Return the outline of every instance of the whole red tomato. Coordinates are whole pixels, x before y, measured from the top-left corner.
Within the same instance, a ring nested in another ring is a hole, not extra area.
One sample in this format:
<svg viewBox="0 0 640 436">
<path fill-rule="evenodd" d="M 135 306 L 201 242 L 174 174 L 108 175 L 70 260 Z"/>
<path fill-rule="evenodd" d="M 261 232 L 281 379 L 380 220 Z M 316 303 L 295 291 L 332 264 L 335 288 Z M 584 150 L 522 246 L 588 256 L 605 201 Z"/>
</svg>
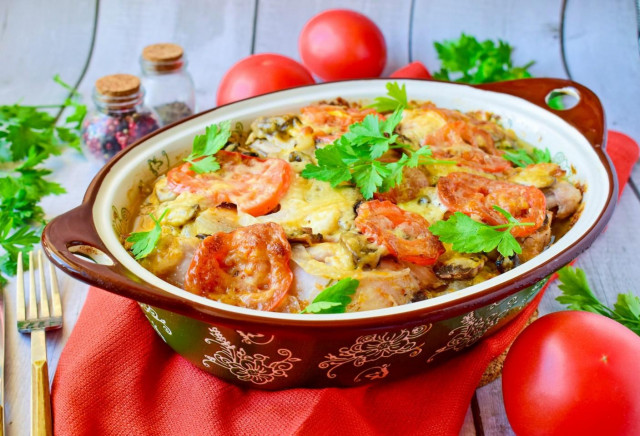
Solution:
<svg viewBox="0 0 640 436">
<path fill-rule="evenodd" d="M 380 76 L 386 64 L 386 44 L 382 33 L 375 23 L 365 16 L 357 12 L 349 10 L 336 9 L 325 11 L 313 17 L 304 27 L 299 38 L 299 49 L 303 63 L 315 74 L 325 80 L 335 80 L 355 78 L 376 77 Z"/>
<path fill-rule="evenodd" d="M 256 54 L 243 59 L 234 65 L 226 72 L 219 85 L 217 95 L 217 106 L 246 98 L 288 88 L 315 83 L 314 79 L 305 67 L 291 58 L 276 54 Z"/>
<path fill-rule="evenodd" d="M 503 391 L 506 413 L 515 433 L 519 435 L 640 435 L 640 338 L 630 330 L 615 321 L 600 315 L 586 312 L 565 311 L 546 315 L 533 323 L 516 339 L 505 360 L 503 372 Z"/>
<path fill-rule="evenodd" d="M 388 76 L 391 78 L 401 78 L 424 79 L 431 79 L 432 77 L 430 73 L 424 65 L 424 64 L 419 61 L 415 61 L 395 71 Z"/>
</svg>

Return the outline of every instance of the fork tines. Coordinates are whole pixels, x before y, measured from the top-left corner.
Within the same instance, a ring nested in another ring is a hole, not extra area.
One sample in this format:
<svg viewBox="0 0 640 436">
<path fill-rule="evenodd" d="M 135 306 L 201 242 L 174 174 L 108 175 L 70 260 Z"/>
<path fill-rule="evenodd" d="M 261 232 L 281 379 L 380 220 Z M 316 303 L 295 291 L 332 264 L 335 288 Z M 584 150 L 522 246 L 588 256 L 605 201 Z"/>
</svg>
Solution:
<svg viewBox="0 0 640 436">
<path fill-rule="evenodd" d="M 57 279 L 53 265 L 47 261 L 49 272 L 49 285 L 51 289 L 51 298 L 52 308 L 50 312 L 47 291 L 47 287 L 43 265 L 43 257 L 42 252 L 38 249 L 37 256 L 37 266 L 39 279 L 40 303 L 39 312 L 36 296 L 35 274 L 34 261 L 34 252 L 29 252 L 29 290 L 28 313 L 26 310 L 26 303 L 24 286 L 22 253 L 18 253 L 17 284 L 17 316 L 18 330 L 22 332 L 29 332 L 35 329 L 44 329 L 48 330 L 62 327 L 62 309 Z"/>
</svg>

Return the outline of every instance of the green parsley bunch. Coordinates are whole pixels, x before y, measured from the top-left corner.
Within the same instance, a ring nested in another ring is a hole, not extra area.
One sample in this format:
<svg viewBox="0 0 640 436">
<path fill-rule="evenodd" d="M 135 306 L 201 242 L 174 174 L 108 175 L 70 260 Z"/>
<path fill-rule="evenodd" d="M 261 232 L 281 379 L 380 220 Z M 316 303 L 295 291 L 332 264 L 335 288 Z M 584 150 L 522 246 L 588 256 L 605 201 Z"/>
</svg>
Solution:
<svg viewBox="0 0 640 436">
<path fill-rule="evenodd" d="M 434 74 L 434 78 L 442 80 L 476 84 L 532 77 L 527 69 L 535 63 L 532 61 L 520 67 L 514 67 L 511 55 L 514 48 L 505 41 L 499 40 L 497 44 L 493 40 L 478 41 L 475 37 L 462 33 L 459 39 L 433 43 L 441 63 L 441 69 Z"/>
<path fill-rule="evenodd" d="M 17 104 L 0 106 L 0 285 L 4 285 L 7 281 L 3 274 L 11 276 L 15 274 L 18 252 L 28 253 L 39 242 L 41 231 L 45 223 L 44 212 L 39 204 L 41 199 L 48 195 L 58 195 L 65 192 L 63 187 L 45 178 L 53 172 L 41 166 L 49 157 L 60 154 L 65 147 L 70 147 L 80 150 L 80 127 L 86 113 L 86 106 L 79 103 L 79 94 L 56 75 L 54 81 L 70 91 L 70 96 L 60 105 L 30 106 Z M 61 123 L 57 117 L 47 112 L 48 108 L 61 111 L 68 108 L 73 110 Z"/>
</svg>

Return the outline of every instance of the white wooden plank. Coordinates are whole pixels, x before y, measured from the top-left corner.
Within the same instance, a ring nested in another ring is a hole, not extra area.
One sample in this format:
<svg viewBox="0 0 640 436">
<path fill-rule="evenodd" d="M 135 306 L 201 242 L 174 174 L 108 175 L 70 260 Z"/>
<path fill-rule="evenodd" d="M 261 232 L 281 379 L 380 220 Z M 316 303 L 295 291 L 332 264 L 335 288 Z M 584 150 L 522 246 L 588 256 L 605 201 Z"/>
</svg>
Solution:
<svg viewBox="0 0 640 436">
<path fill-rule="evenodd" d="M 500 436 L 515 435 L 506 417 L 503 400 L 502 391 L 502 377 L 477 390 L 476 393 L 481 412 L 482 426 L 485 435 L 502 435 Z"/>
<path fill-rule="evenodd" d="M 631 180 L 632 180 L 636 189 L 640 190 L 640 161 L 638 162 L 637 162 L 633 168 L 631 176 Z"/>
<path fill-rule="evenodd" d="M 254 0 L 236 0 L 232 2 L 221 0 L 203 0 L 191 1 L 187 4 L 170 0 L 164 0 L 151 2 L 142 0 L 105 0 L 100 3 L 100 14 L 95 49 L 87 75 L 81 86 L 83 93 L 89 97 L 96 79 L 107 74 L 120 73 L 140 74 L 139 57 L 144 46 L 158 42 L 174 42 L 183 46 L 189 62 L 188 68 L 192 75 L 196 86 L 197 109 L 202 110 L 215 106 L 215 96 L 219 80 L 231 65 L 250 53 L 253 20 Z"/>
<path fill-rule="evenodd" d="M 515 47 L 513 54 L 514 64 L 519 67 L 532 60 L 536 62 L 530 70 L 534 76 L 545 77 L 565 77 L 560 55 L 559 34 L 560 0 L 542 0 L 530 2 L 503 0 L 461 0 L 454 2 L 446 0 L 416 0 L 413 18 L 412 51 L 413 60 L 421 60 L 432 73 L 441 67 L 432 42 L 458 38 L 462 32 L 475 36 L 480 40 L 489 39 L 503 39 Z"/>
<path fill-rule="evenodd" d="M 298 50 L 298 37 L 303 27 L 310 18 L 324 10 L 336 8 L 343 8 L 355 10 L 364 14 L 374 21 L 380 28 L 384 35 L 387 46 L 387 62 L 383 75 L 387 74 L 408 63 L 408 48 L 410 8 L 411 0 L 402 0 L 390 2 L 383 2 L 372 0 L 354 0 L 347 2 L 343 0 L 313 0 L 309 1 L 287 0 L 259 0 L 255 40 L 255 53 L 273 52 L 285 55 L 300 61 Z"/>
<path fill-rule="evenodd" d="M 640 254 L 640 233 L 630 231 L 630 223 L 636 222 L 640 213 L 640 202 L 631 190 L 626 190 L 605 232 L 594 243 L 591 248 L 579 257 L 576 266 L 585 270 L 592 288 L 598 297 L 608 305 L 612 305 L 618 293 L 632 291 L 640 296 L 640 288 L 638 284 L 639 275 L 635 263 Z M 477 391 L 478 400 L 480 407 L 483 428 L 486 434 L 513 434 L 505 415 L 501 386 L 501 378 Z M 557 283 L 553 283 L 549 288 L 539 306 L 540 316 L 567 308 L 554 300 L 560 293 Z"/>
<path fill-rule="evenodd" d="M 607 228 L 588 250 L 579 256 L 576 266 L 585 270 L 591 287 L 599 298 L 608 305 L 612 306 L 616 299 L 618 293 L 631 291 L 640 296 L 640 275 L 637 265 L 637 260 L 640 256 L 640 234 L 637 230 L 640 223 L 640 202 L 631 189 L 625 189 L 621 199 Z M 555 301 L 555 297 L 560 294 L 556 284 L 552 284 L 540 305 L 541 314 L 567 309 Z"/>
<path fill-rule="evenodd" d="M 25 104 L 47 104 L 58 103 L 67 96 L 67 92 L 51 80 L 56 72 L 66 81 L 72 84 L 79 78 L 89 51 L 95 7 L 95 1 L 60 0 L 55 2 L 45 0 L 3 0 L 0 4 L 0 60 L 0 104 L 10 104 L 20 99 Z"/>
<path fill-rule="evenodd" d="M 78 3 L 72 0 L 61 0 L 54 3 L 44 0 L 19 1 L 11 0 L 0 2 L 0 58 L 2 62 L 0 70 L 0 104 L 10 104 L 19 100 L 25 104 L 59 104 L 69 93 L 53 82 L 52 78 L 57 72 L 67 83 L 74 84 L 79 78 L 89 54 L 96 2 L 92 1 Z M 8 435 L 23 435 L 29 432 L 30 403 L 29 398 L 30 368 L 30 346 L 29 337 L 18 333 L 16 328 L 15 307 L 15 281 L 11 281 L 4 290 L 6 309 L 6 326 L 5 409 Z M 61 275 L 60 286 L 65 311 L 63 330 L 48 334 L 48 351 L 51 380 L 61 351 L 72 329 L 84 300 L 84 286 Z M 67 292 L 73 287 L 78 288 L 80 292 Z"/>
<path fill-rule="evenodd" d="M 530 70 L 534 76 L 564 76 L 560 53 L 559 36 L 560 0 L 547 0 L 535 2 L 512 2 L 504 0 L 461 1 L 454 3 L 444 0 L 433 1 L 417 0 L 413 17 L 412 50 L 413 59 L 422 61 L 433 72 L 437 71 L 440 65 L 432 42 L 458 38 L 462 32 L 475 36 L 479 39 L 503 39 L 515 47 L 513 57 L 515 65 L 522 65 L 534 59 L 536 63 Z M 514 434 L 505 416 L 501 390 L 501 380 L 498 380 L 476 391 L 484 434 Z"/>
<path fill-rule="evenodd" d="M 638 27 L 635 0 L 612 0 L 605 2 L 597 0 L 568 0 L 565 21 L 565 49 L 567 62 L 573 78 L 587 86 L 598 94 L 605 109 L 609 128 L 618 129 L 640 142 L 640 126 L 637 115 L 640 110 L 640 51 L 638 37 Z"/>
<path fill-rule="evenodd" d="M 169 0 L 159 2 L 106 0 L 101 2 L 99 24 L 95 48 L 88 72 L 80 88 L 88 104 L 94 81 L 102 75 L 119 72 L 139 73 L 138 58 L 144 44 L 162 41 L 173 41 L 183 45 L 190 60 L 190 69 L 197 87 L 198 108 L 203 109 L 214 106 L 217 83 L 228 67 L 240 58 L 249 54 L 252 31 L 253 0 L 227 2 L 220 0 L 191 2 L 188 7 Z M 0 23 L 9 22 L 1 32 L 0 59 L 12 61 L 11 68 L 0 69 L 0 98 L 11 102 L 21 96 L 27 103 L 41 103 L 44 96 L 53 99 L 64 96 L 49 80 L 58 71 L 69 81 L 76 80 L 85 61 L 87 53 L 79 57 L 74 75 L 72 65 L 79 48 L 89 46 L 89 33 L 83 37 L 79 29 L 93 24 L 92 15 L 82 14 L 78 2 L 43 2 L 35 7 L 33 2 L 0 3 Z M 15 331 L 15 285 L 12 281 L 6 288 L 7 304 L 7 403 L 8 435 L 28 435 L 30 410 L 28 388 L 30 377 L 29 339 Z M 62 196 L 46 198 L 42 205 L 50 218 L 79 204 L 93 175 L 98 169 L 73 151 L 46 163 L 55 172 L 53 177 L 70 191 Z M 87 286 L 61 274 L 60 280 L 65 320 L 63 330 L 47 335 L 51 379 L 61 353 L 86 298 Z M 20 51 L 14 48 L 4 52 L 8 42 L 21 39 L 30 40 L 30 45 L 22 45 Z M 24 38 L 24 28 L 35 28 L 36 37 Z M 79 22 L 72 26 L 72 16 Z M 34 27 L 34 14 L 38 19 Z"/>
<path fill-rule="evenodd" d="M 459 435 L 462 436 L 474 436 L 477 434 L 475 428 L 471 407 L 469 407 L 465 415 L 465 418 L 461 429 Z"/>
</svg>

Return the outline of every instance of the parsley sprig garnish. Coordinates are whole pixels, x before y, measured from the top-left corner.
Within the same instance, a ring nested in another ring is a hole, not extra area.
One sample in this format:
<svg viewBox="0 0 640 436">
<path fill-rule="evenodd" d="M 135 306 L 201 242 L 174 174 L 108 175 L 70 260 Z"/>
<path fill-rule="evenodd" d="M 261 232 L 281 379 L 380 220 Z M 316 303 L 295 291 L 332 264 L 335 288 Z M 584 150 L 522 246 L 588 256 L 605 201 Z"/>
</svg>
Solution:
<svg viewBox="0 0 640 436">
<path fill-rule="evenodd" d="M 433 43 L 441 63 L 441 69 L 433 75 L 436 79 L 475 84 L 532 77 L 527 69 L 534 64 L 533 60 L 521 67 L 514 67 L 511 57 L 513 49 L 506 41 L 498 40 L 497 45 L 494 41 L 488 40 L 480 42 L 474 37 L 462 33 L 459 39 Z"/>
<path fill-rule="evenodd" d="M 519 222 L 506 210 L 494 205 L 493 208 L 507 218 L 508 223 L 493 226 L 474 220 L 460 212 L 455 212 L 447 221 L 439 221 L 430 226 L 429 230 L 443 242 L 452 244 L 453 250 L 464 253 L 490 252 L 497 248 L 498 252 L 508 258 L 515 253 L 520 254 L 522 250 L 516 238 L 511 234 L 510 230 L 519 226 L 532 226 L 536 224 L 527 222 Z"/>
<path fill-rule="evenodd" d="M 197 173 L 203 173 L 214 172 L 218 170 L 220 166 L 216 159 L 215 154 L 225 146 L 231 134 L 231 125 L 230 121 L 225 121 L 218 124 L 214 124 L 207 127 L 204 135 L 195 135 L 193 142 L 192 153 L 184 160 L 191 163 L 190 168 Z"/>
<path fill-rule="evenodd" d="M 318 165 L 308 164 L 300 174 L 306 178 L 312 178 L 329 182 L 333 188 L 345 182 L 355 185 L 361 192 L 365 199 L 371 199 L 375 192 L 385 192 L 398 184 L 402 181 L 402 170 L 405 166 L 414 167 L 419 165 L 440 163 L 445 164 L 452 164 L 456 162 L 431 159 L 432 151 L 427 145 L 411 153 L 408 149 L 410 146 L 398 143 L 398 134 L 392 133 L 401 120 L 404 106 L 400 106 L 385 120 L 380 120 L 378 116 L 368 114 L 362 122 L 352 124 L 348 131 L 333 143 L 323 148 L 317 149 L 315 155 Z M 404 148 L 405 152 L 399 160 L 394 162 L 383 162 L 378 159 L 392 148 Z"/>
<path fill-rule="evenodd" d="M 157 220 L 152 213 L 149 215 L 155 223 L 154 228 L 149 231 L 131 233 L 130 236 L 125 240 L 128 242 L 133 243 L 131 250 L 136 260 L 140 260 L 150 254 L 155 248 L 160 238 L 162 229 L 160 223 L 167 213 L 169 209 L 166 209 Z"/>
<path fill-rule="evenodd" d="M 388 82 L 386 85 L 387 93 L 388 97 L 376 97 L 373 104 L 367 106 L 375 109 L 379 112 L 387 112 L 394 111 L 401 107 L 405 108 L 409 106 L 406 91 L 405 85 L 399 86 L 397 82 Z"/>
<path fill-rule="evenodd" d="M 583 270 L 566 266 L 558 271 L 558 275 L 561 283 L 558 287 L 563 293 L 555 299 L 562 304 L 566 305 L 573 310 L 580 310 L 600 314 L 608 317 L 624 325 L 640 336 L 640 297 L 634 295 L 630 292 L 623 294 L 618 294 L 617 300 L 612 309 L 602 303 L 596 296 L 589 286 L 586 276 Z"/>
<path fill-rule="evenodd" d="M 56 74 L 54 81 L 69 91 L 69 95 L 62 104 L 42 105 L 0 105 L 0 278 L 0 285 L 5 285 L 6 279 L 2 274 L 11 276 L 15 275 L 18 252 L 28 253 L 39 242 L 42 229 L 45 223 L 45 215 L 40 203 L 42 198 L 49 195 L 59 195 L 66 191 L 60 184 L 45 179 L 53 172 L 41 166 L 52 156 L 60 155 L 66 146 L 80 150 L 80 127 L 86 113 L 86 106 L 80 103 L 80 94 L 64 82 Z M 65 118 L 59 119 L 51 110 L 60 114 L 67 109 L 71 111 Z"/>
<path fill-rule="evenodd" d="M 543 163 L 549 163 L 552 161 L 550 151 L 547 147 L 543 150 L 534 147 L 531 153 L 530 153 L 523 149 L 519 149 L 515 151 L 507 151 L 502 157 L 510 161 L 519 167 L 525 167 L 532 164 Z"/>
<path fill-rule="evenodd" d="M 303 310 L 299 313 L 329 314 L 330 313 L 345 313 L 347 305 L 351 303 L 353 295 L 359 285 L 359 281 L 351 278 L 346 278 L 339 281 L 333 285 L 326 288 L 317 295 L 312 302 Z"/>
</svg>

